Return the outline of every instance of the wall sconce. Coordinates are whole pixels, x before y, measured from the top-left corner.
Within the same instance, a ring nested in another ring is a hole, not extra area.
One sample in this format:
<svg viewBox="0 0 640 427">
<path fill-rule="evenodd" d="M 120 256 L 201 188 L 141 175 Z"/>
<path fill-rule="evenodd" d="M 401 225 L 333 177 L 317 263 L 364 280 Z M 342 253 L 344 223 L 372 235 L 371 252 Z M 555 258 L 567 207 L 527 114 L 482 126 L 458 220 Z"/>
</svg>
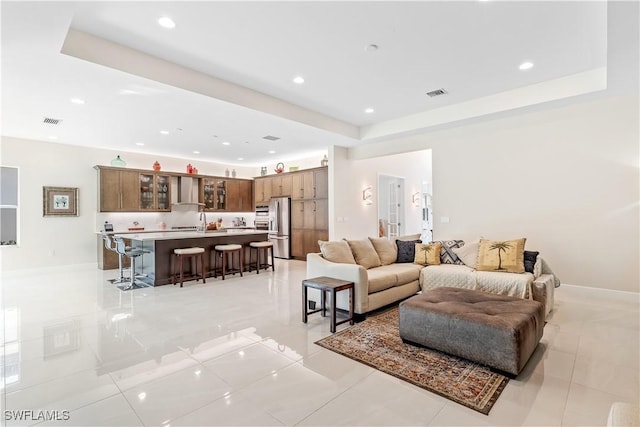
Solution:
<svg viewBox="0 0 640 427">
<path fill-rule="evenodd" d="M 368 186 L 363 189 L 362 196 L 363 200 L 366 205 L 370 205 L 372 204 L 373 196 L 372 186 Z"/>
<path fill-rule="evenodd" d="M 412 195 L 412 201 L 414 205 L 414 206 L 419 207 L 421 206 L 420 193 L 421 192 L 417 192 Z"/>
</svg>

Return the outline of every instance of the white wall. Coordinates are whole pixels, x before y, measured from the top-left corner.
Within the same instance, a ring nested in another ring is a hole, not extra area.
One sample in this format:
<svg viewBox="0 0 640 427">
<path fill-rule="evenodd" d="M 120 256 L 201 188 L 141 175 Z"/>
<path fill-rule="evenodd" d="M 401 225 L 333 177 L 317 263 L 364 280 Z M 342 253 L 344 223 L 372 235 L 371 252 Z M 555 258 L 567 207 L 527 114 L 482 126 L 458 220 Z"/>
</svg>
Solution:
<svg viewBox="0 0 640 427">
<path fill-rule="evenodd" d="M 460 238 L 469 241 L 483 237 L 493 239 L 527 238 L 526 249 L 540 251 L 564 283 L 635 292 L 640 290 L 639 258 L 640 140 L 639 99 L 636 95 L 604 99 L 413 136 L 398 140 L 349 150 L 349 155 L 355 158 L 431 148 L 433 157 L 433 179 L 434 239 Z M 371 217 L 365 214 L 362 221 L 353 221 L 340 230 L 346 234 L 371 234 Z M 371 171 L 356 167 L 343 175 L 360 184 L 373 179 Z M 356 204 L 347 208 L 364 212 L 365 208 Z M 334 190 L 338 193 L 352 190 L 338 186 Z M 409 152 L 406 165 L 415 165 Z M 441 222 L 442 217 L 449 217 L 450 223 Z M 395 170 L 403 170 L 401 163 Z"/>
<path fill-rule="evenodd" d="M 329 226 L 331 239 L 374 237 L 378 236 L 378 175 L 383 174 L 405 178 L 404 202 L 405 206 L 405 218 L 403 230 L 407 234 L 420 233 L 422 226 L 421 222 L 422 216 L 421 208 L 412 204 L 411 195 L 416 192 L 421 192 L 423 181 L 431 182 L 431 152 L 427 150 L 368 159 L 354 160 L 348 158 L 348 150 L 338 147 L 333 147 L 330 165 L 330 193 Z M 374 196 L 372 205 L 365 205 L 362 199 L 362 190 L 368 186 L 372 186 Z"/>
<path fill-rule="evenodd" d="M 3 137 L 0 141 L 0 165 L 19 167 L 19 246 L 0 246 L 0 266 L 3 271 L 96 262 L 97 238 L 95 233 L 106 219 L 113 223 L 116 229 L 123 229 L 137 221 L 148 229 L 156 229 L 161 221 L 170 225 L 193 225 L 197 223 L 198 214 L 193 210 L 164 213 L 98 213 L 97 172 L 93 165 L 109 165 L 111 160 L 119 153 L 130 168 L 151 169 L 154 161 L 159 160 L 163 171 L 186 172 L 187 162 L 197 166 L 200 174 L 224 176 L 227 165 L 134 153 L 129 153 L 52 143 Z M 79 187 L 79 217 L 42 217 L 42 186 Z M 208 214 L 208 220 L 223 217 L 223 224 L 230 225 L 235 216 L 244 216 L 252 225 L 253 213 L 240 214 Z M 260 175 L 260 167 L 235 167 L 238 178 L 249 178 Z M 299 160 L 300 165 L 320 166 L 321 157 Z"/>
</svg>

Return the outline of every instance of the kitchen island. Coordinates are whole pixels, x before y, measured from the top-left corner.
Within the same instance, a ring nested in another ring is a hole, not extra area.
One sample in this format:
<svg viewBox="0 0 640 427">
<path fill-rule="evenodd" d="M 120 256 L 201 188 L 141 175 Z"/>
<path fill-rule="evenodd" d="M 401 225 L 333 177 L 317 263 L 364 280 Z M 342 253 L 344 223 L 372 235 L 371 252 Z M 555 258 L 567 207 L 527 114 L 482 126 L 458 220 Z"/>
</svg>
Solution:
<svg viewBox="0 0 640 427">
<path fill-rule="evenodd" d="M 131 240 L 131 246 L 138 249 L 149 251 L 136 260 L 136 274 L 143 276 L 138 279 L 153 287 L 172 283 L 171 268 L 171 259 L 174 249 L 194 247 L 200 247 L 205 249 L 204 271 L 207 277 L 212 276 L 213 256 L 214 252 L 213 247 L 219 244 L 240 244 L 245 246 L 245 270 L 248 266 L 249 256 L 248 243 L 256 241 L 268 241 L 268 232 L 264 230 L 240 229 L 236 230 L 210 231 L 202 232 L 196 231 L 162 232 L 131 234 L 114 234 Z M 188 275 L 195 266 L 185 266 Z"/>
</svg>

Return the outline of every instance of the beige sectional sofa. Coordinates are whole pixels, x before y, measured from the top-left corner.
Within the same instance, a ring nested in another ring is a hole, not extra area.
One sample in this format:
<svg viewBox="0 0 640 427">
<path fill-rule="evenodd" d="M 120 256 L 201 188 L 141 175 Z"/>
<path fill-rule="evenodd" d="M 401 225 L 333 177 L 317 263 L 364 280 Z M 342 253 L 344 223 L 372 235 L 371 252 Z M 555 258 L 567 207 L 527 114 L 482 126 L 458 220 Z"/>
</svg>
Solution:
<svg viewBox="0 0 640 427">
<path fill-rule="evenodd" d="M 542 258 L 538 255 L 532 272 L 515 273 L 488 271 L 478 271 L 473 263 L 477 253 L 476 242 L 469 243 L 463 251 L 464 241 L 454 241 L 459 248 L 442 247 L 442 263 L 435 265 L 424 265 L 411 262 L 396 263 L 398 255 L 396 241 L 370 238 L 363 240 L 346 240 L 334 242 L 320 242 L 322 253 L 311 253 L 307 255 L 307 278 L 326 276 L 355 282 L 355 313 L 362 315 L 420 292 L 445 286 L 481 290 L 500 295 L 507 295 L 533 299 L 545 305 L 545 317 L 552 311 L 554 302 L 554 289 L 561 283 Z M 348 309 L 348 293 L 342 292 L 337 295 L 337 306 L 342 309 Z M 400 238 L 402 245 L 411 244 L 420 237 L 417 235 Z M 310 300 L 319 301 L 319 294 L 309 293 Z M 457 258 L 454 252 L 460 250 L 461 257 Z M 466 261 L 469 265 L 462 264 L 462 258 Z"/>
</svg>

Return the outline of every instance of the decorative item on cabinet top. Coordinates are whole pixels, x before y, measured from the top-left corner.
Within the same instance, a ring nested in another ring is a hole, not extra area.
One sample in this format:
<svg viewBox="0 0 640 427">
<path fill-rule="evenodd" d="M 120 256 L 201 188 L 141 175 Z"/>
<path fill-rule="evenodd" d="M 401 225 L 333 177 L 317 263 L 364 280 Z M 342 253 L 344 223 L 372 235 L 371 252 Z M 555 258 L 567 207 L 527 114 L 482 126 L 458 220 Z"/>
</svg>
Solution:
<svg viewBox="0 0 640 427">
<path fill-rule="evenodd" d="M 328 158 L 326 154 L 325 154 L 322 160 L 321 161 L 321 166 L 324 167 L 328 166 Z"/>
<path fill-rule="evenodd" d="M 157 161 L 155 161 L 153 165 L 153 170 L 155 171 L 159 171 L 161 170 L 161 166 L 159 162 Z"/>
<path fill-rule="evenodd" d="M 277 164 L 275 169 L 274 170 L 275 172 L 279 174 L 283 172 L 285 168 L 283 163 L 281 162 Z"/>
<path fill-rule="evenodd" d="M 110 162 L 111 166 L 124 167 L 126 166 L 126 162 L 125 161 L 121 159 L 120 155 L 116 155 L 118 156 Z"/>
</svg>

